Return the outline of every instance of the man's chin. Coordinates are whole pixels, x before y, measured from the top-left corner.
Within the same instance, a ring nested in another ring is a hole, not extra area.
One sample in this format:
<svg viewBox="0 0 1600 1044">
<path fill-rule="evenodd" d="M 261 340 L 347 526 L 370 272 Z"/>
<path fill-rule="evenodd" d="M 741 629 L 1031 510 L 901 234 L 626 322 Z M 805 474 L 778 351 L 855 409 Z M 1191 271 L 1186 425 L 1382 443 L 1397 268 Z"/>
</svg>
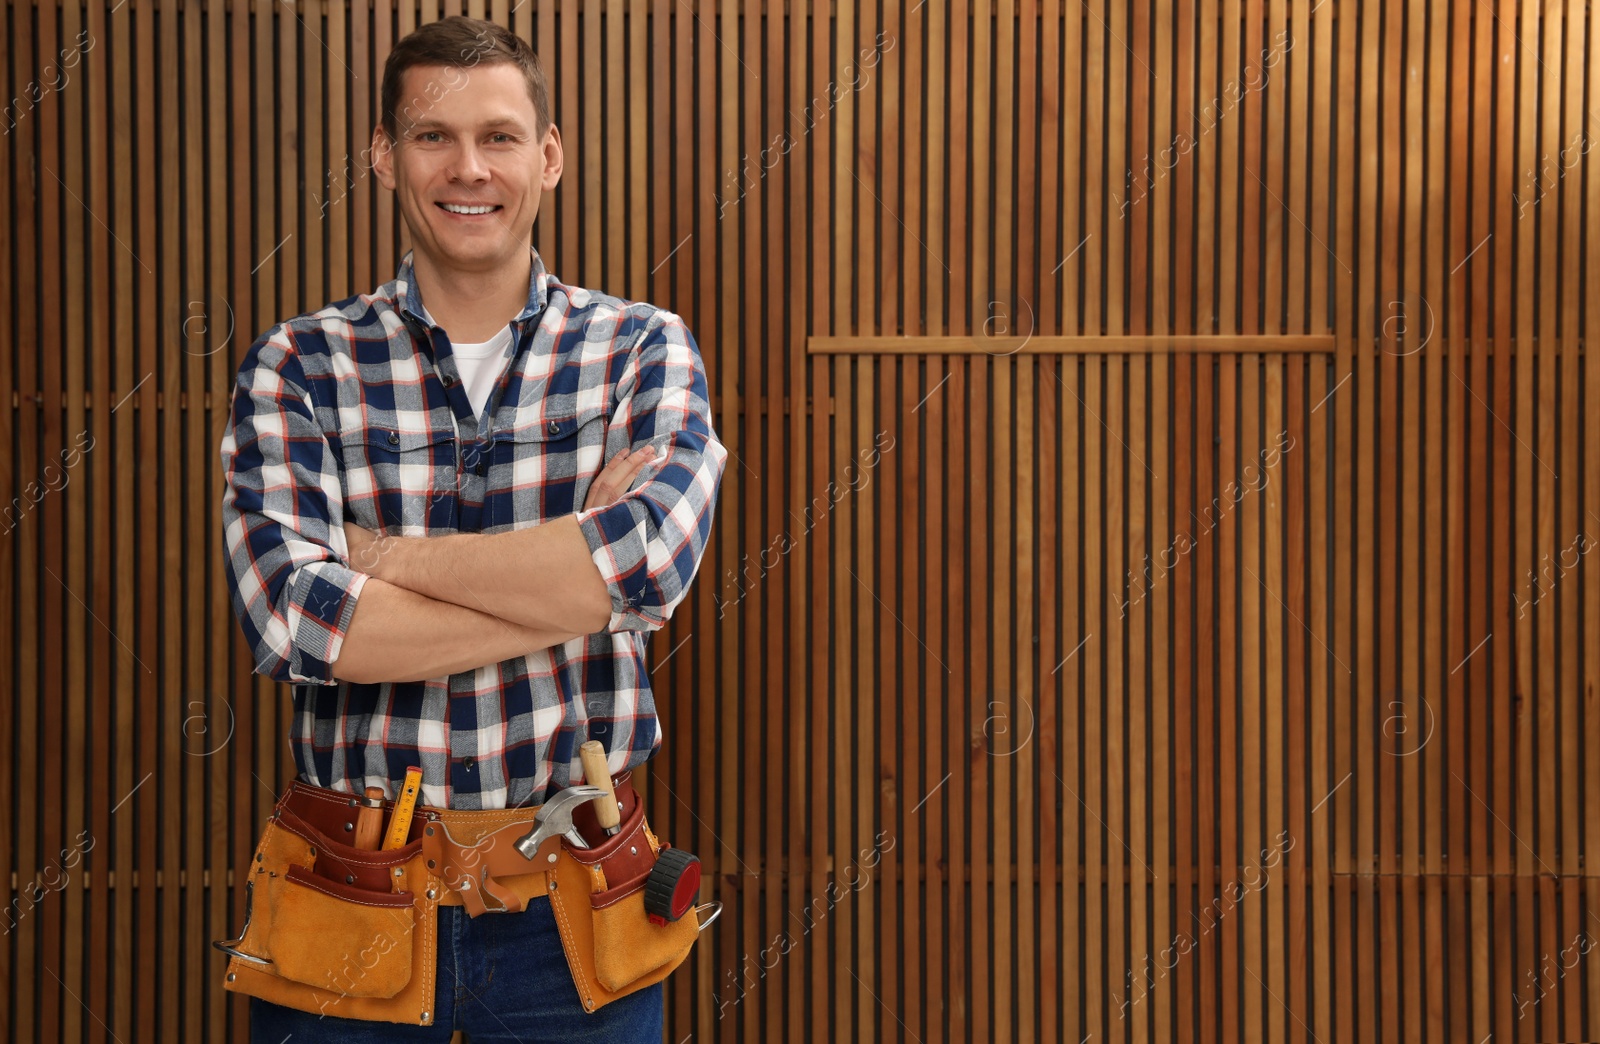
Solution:
<svg viewBox="0 0 1600 1044">
<path fill-rule="evenodd" d="M 448 235 L 438 238 L 435 247 L 428 252 L 436 265 L 464 271 L 490 270 L 501 265 L 517 255 L 518 247 L 500 230 L 496 230 L 498 234 L 493 236 L 485 235 L 479 237 Z"/>
</svg>

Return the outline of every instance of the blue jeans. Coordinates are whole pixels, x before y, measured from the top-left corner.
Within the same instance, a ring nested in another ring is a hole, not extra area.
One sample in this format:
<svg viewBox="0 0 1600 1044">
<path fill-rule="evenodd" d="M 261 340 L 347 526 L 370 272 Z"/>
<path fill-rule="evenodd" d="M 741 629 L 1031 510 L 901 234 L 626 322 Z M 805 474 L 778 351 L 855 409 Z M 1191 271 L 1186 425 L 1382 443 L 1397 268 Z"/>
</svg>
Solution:
<svg viewBox="0 0 1600 1044">
<path fill-rule="evenodd" d="M 439 906 L 438 969 L 432 1025 L 420 1026 L 349 1019 L 293 1009 L 250 998 L 251 1041 L 255 1044 L 279 1044 L 287 1038 L 294 1044 L 362 1044 L 384 1042 L 450 1042 L 454 1030 L 463 1030 L 471 1044 L 540 1044 L 546 1042 L 616 1042 L 620 1044 L 660 1044 L 663 1037 L 664 984 L 658 983 L 586 1012 L 578 995 L 547 897 L 535 896 L 521 914 L 486 914 L 472 919 L 462 906 Z"/>
</svg>

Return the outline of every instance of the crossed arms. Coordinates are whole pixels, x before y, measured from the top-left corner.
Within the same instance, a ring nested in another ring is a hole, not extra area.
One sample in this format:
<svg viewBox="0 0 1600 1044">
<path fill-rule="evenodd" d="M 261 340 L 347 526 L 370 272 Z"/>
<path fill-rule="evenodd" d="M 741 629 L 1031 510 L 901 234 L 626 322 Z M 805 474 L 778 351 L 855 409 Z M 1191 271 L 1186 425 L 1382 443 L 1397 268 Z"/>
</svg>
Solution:
<svg viewBox="0 0 1600 1044">
<path fill-rule="evenodd" d="M 226 488 L 223 516 L 232 604 L 253 652 L 257 671 L 281 681 L 319 684 L 415 680 L 476 668 L 599 631 L 656 630 L 685 596 L 707 543 L 715 497 L 728 454 L 711 428 L 704 370 L 692 338 L 677 316 L 662 311 L 645 326 L 618 381 L 610 429 L 625 431 L 629 453 L 610 460 L 578 513 L 508 533 L 383 538 L 345 520 L 338 462 L 319 425 L 291 330 L 280 324 L 253 344 L 236 378 L 230 422 L 221 446 Z M 659 447 L 653 460 L 641 459 L 647 443 Z M 628 488 L 646 465 L 650 469 L 636 490 Z"/>
<path fill-rule="evenodd" d="M 351 522 L 344 523 L 351 563 L 368 577 L 332 671 L 336 679 L 354 682 L 377 682 L 436 677 L 525 654 L 605 629 L 610 617 L 610 594 L 579 528 L 575 514 L 536 527 L 494 535 L 464 534 L 429 537 L 381 537 Z M 606 467 L 627 470 L 630 458 L 619 455 Z M 644 464 L 647 454 L 631 454 L 635 466 Z M 605 504 L 591 493 L 586 505 Z"/>
</svg>

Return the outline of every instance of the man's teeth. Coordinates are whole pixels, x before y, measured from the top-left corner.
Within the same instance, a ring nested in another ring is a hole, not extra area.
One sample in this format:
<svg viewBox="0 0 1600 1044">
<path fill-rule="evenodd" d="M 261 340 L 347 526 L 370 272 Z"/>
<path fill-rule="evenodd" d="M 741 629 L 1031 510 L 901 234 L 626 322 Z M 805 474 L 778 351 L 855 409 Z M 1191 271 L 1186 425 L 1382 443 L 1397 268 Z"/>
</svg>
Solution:
<svg viewBox="0 0 1600 1044">
<path fill-rule="evenodd" d="M 498 205 L 464 206 L 447 203 L 439 204 L 449 212 L 460 214 L 486 214 L 498 209 Z"/>
</svg>

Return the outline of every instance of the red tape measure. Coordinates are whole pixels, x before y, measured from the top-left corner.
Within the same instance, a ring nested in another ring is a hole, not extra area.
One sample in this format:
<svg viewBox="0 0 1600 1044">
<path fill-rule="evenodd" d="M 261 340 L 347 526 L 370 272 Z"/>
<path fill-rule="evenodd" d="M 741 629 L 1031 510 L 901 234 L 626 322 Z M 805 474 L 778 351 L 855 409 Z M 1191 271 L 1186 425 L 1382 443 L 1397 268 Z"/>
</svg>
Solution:
<svg viewBox="0 0 1600 1044">
<path fill-rule="evenodd" d="M 680 849 L 663 847 L 658 854 L 657 860 L 646 883 L 644 903 L 650 922 L 663 926 L 679 919 L 690 910 L 698 893 L 701 876 L 700 863 L 697 857 Z"/>
</svg>

